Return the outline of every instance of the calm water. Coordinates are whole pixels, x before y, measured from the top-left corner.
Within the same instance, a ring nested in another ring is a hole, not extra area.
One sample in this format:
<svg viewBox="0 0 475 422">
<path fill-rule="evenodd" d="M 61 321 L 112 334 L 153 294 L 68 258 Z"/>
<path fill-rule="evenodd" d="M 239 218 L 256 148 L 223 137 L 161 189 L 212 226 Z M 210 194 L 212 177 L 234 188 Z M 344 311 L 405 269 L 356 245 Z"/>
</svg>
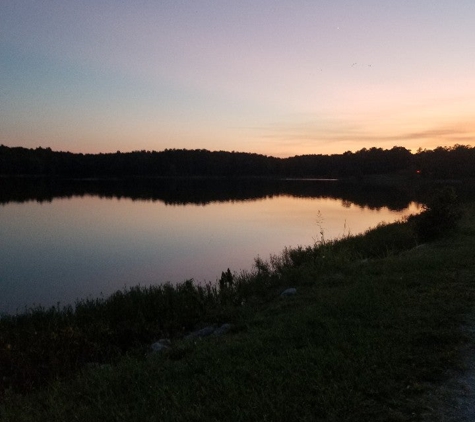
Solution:
<svg viewBox="0 0 475 422">
<path fill-rule="evenodd" d="M 319 239 L 321 227 L 328 239 L 350 232 L 356 234 L 383 221 L 389 222 L 419 210 L 416 204 L 405 192 L 362 189 L 355 197 L 355 187 L 341 188 L 334 184 L 315 181 L 278 183 L 270 186 L 249 182 L 239 186 L 210 186 L 200 182 L 173 185 L 169 182 L 163 181 L 148 186 L 118 185 L 77 184 L 72 188 L 35 184 L 26 188 L 5 182 L 0 190 L 0 312 L 14 312 L 35 304 L 48 305 L 73 303 L 78 298 L 105 296 L 126 286 L 156 284 L 168 281 L 177 282 L 192 278 L 199 282 L 216 280 L 228 267 L 233 271 L 250 268 L 256 256 L 266 259 L 287 246 L 308 245 Z M 385 195 L 389 205 L 382 205 Z"/>
</svg>

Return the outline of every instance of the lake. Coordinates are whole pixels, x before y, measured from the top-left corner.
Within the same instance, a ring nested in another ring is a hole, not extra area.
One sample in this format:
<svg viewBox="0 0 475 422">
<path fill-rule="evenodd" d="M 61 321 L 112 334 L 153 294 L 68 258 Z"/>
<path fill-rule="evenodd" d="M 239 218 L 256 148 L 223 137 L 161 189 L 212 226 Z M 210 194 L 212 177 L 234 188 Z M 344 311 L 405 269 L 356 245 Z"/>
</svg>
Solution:
<svg viewBox="0 0 475 422">
<path fill-rule="evenodd" d="M 390 222 L 420 210 L 420 206 L 410 192 L 400 188 L 377 187 L 318 180 L 242 180 L 238 181 L 216 180 L 108 180 L 68 181 L 0 179 L 0 313 L 13 313 L 34 305 L 73 304 L 76 299 L 106 296 L 125 287 L 183 281 L 192 278 L 197 282 L 216 281 L 228 267 L 233 271 L 250 270 L 256 257 L 266 259 L 272 254 L 279 254 L 285 247 L 306 246 L 320 240 L 322 231 L 327 240 L 350 233 L 357 234 L 384 221 Z"/>
</svg>

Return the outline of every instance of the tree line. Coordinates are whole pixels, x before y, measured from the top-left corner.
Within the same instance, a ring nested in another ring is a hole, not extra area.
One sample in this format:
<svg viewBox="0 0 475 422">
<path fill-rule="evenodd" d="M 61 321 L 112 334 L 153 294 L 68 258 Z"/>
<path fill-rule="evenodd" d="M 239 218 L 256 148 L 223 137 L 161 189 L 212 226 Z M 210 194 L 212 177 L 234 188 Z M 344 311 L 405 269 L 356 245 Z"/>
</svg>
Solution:
<svg viewBox="0 0 475 422">
<path fill-rule="evenodd" d="M 475 177 L 475 147 L 460 145 L 449 147 L 439 147 L 433 150 L 419 149 L 415 154 L 403 147 L 396 146 L 391 149 L 373 148 L 339 154 L 326 155 L 318 154 L 279 158 L 251 153 L 218 151 L 174 149 L 167 149 L 163 151 L 142 151 L 90 154 L 63 152 L 40 147 L 33 149 L 0 145 L 0 175 L 18 176 L 23 175 L 58 177 L 89 178 L 142 176 L 151 177 L 251 177 L 322 178 L 347 178 L 374 175 L 400 174 L 439 179 L 451 179 Z"/>
</svg>

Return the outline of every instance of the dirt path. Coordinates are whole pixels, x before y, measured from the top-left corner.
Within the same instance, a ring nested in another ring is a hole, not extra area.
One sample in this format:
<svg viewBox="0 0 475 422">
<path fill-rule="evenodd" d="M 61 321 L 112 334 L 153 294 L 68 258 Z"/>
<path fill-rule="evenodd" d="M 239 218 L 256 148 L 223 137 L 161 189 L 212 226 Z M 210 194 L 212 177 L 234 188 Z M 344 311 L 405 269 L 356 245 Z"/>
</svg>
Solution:
<svg viewBox="0 0 475 422">
<path fill-rule="evenodd" d="M 447 381 L 442 385 L 437 387 L 428 400 L 432 403 L 431 416 L 423 420 L 434 422 L 471 422 L 475 421 L 475 315 L 465 324 L 464 328 L 469 340 L 461 351 L 462 357 L 462 367 L 459 369 L 453 369 L 447 372 Z"/>
</svg>

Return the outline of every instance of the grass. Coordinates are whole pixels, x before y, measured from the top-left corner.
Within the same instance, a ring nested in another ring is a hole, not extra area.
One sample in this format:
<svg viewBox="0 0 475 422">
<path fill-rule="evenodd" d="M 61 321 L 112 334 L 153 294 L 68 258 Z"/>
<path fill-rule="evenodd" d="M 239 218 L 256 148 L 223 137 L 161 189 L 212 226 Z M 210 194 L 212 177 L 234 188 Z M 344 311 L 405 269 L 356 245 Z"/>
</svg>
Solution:
<svg viewBox="0 0 475 422">
<path fill-rule="evenodd" d="M 431 243 L 420 245 L 415 221 L 383 225 L 362 235 L 331 242 L 321 240 L 311 247 L 290 249 L 266 261 L 257 258 L 253 272 L 237 274 L 223 273 L 222 282 L 216 285 L 198 286 L 189 281 L 181 285 L 131 289 L 106 299 L 79 302 L 75 308 L 34 309 L 27 314 L 0 319 L 0 352 L 3 394 L 0 415 L 1 421 L 214 421 L 278 421 L 282 420 L 323 421 L 388 421 L 437 420 L 429 394 L 436 384 L 444 381 L 445 370 L 460 365 L 459 350 L 468 339 L 460 327 L 469 313 L 475 296 L 475 209 L 468 206 L 464 219 L 449 235 Z M 183 339 L 183 334 L 203 324 L 232 322 L 233 330 L 225 336 L 192 341 Z M 161 354 L 149 355 L 148 350 L 151 343 L 163 337 L 172 338 L 172 347 Z M 278 297 L 285 287 L 297 287 L 297 295 L 286 298 Z"/>
</svg>

